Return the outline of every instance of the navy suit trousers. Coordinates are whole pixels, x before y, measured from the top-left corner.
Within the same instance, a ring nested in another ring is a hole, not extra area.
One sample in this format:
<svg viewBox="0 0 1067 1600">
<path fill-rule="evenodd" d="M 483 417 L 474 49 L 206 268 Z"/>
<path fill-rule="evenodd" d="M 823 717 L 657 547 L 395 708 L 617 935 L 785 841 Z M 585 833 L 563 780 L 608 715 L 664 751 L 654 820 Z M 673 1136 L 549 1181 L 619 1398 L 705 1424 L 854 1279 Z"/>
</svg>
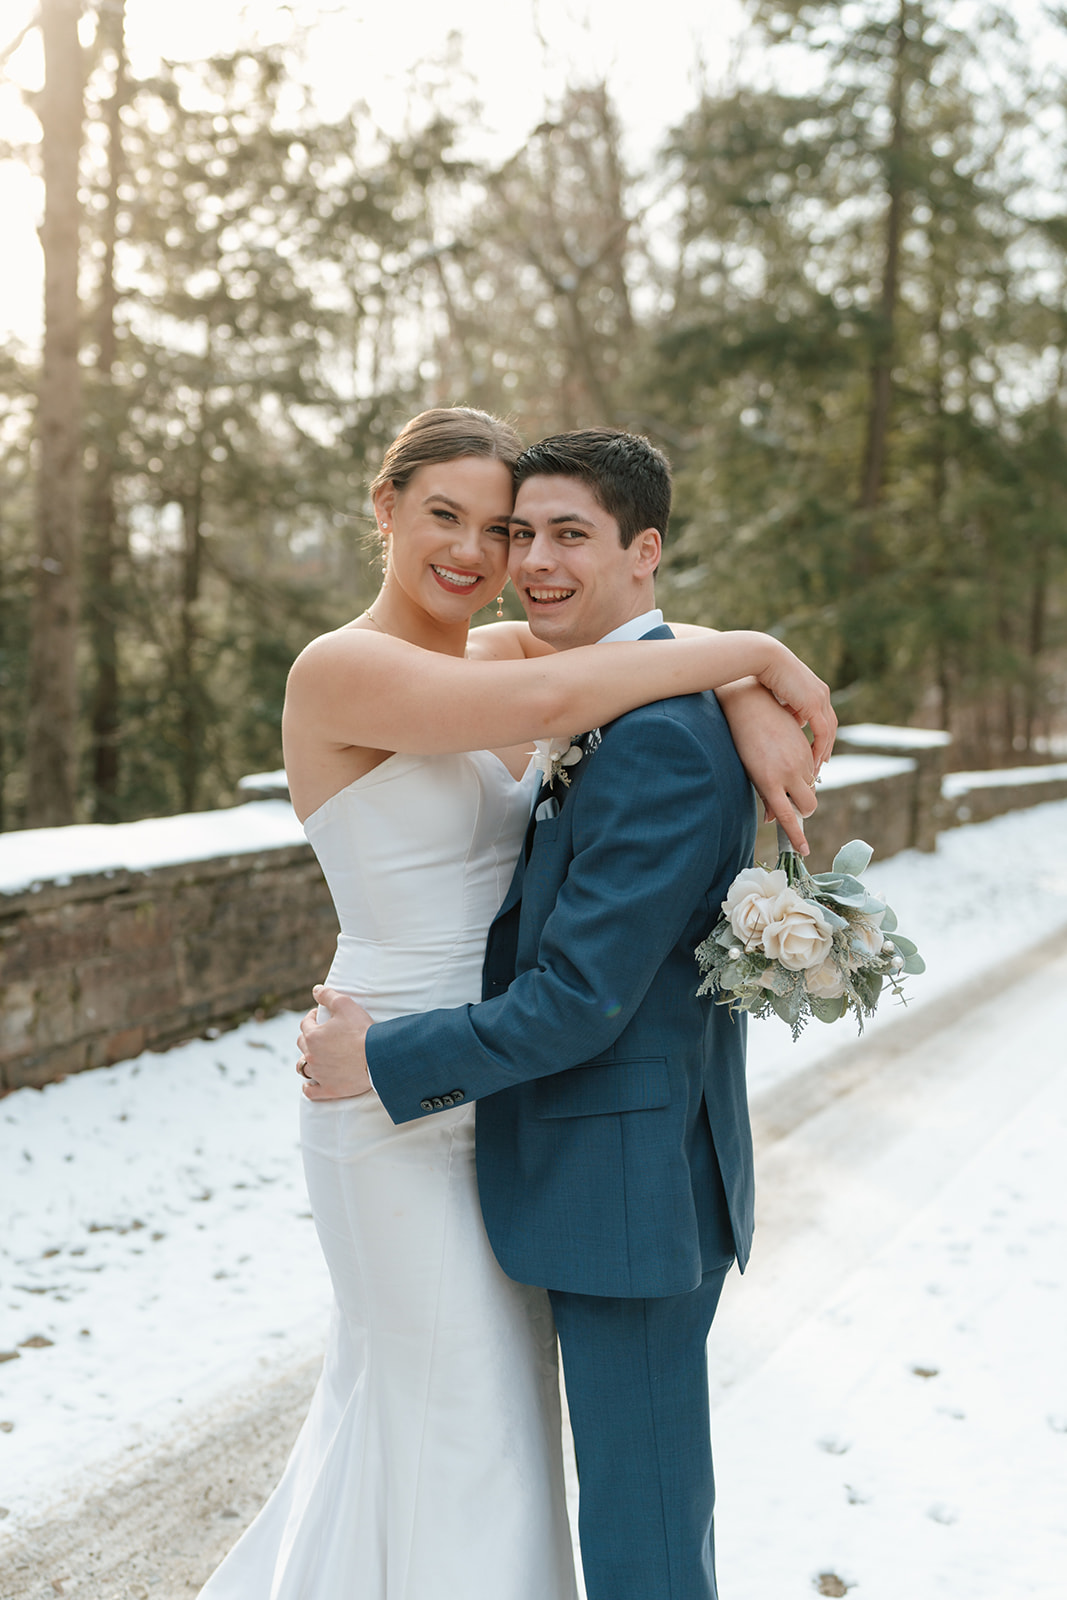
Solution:
<svg viewBox="0 0 1067 1600">
<path fill-rule="evenodd" d="M 560 1342 L 580 1483 L 580 1540 L 588 1600 L 716 1600 L 713 1530 L 714 1500 L 706 1342 L 729 1264 L 709 1270 L 698 1287 L 688 1293 L 648 1299 L 594 1296 L 549 1290 Z"/>
</svg>

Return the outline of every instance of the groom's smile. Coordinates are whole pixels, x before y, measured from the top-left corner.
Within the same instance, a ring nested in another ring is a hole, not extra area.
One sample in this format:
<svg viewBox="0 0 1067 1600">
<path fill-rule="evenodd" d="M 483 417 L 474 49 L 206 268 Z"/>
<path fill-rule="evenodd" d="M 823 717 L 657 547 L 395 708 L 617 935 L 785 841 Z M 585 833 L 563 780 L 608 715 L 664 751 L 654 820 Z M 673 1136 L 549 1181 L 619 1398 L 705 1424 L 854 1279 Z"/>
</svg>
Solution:
<svg viewBox="0 0 1067 1600">
<path fill-rule="evenodd" d="M 562 475 L 532 476 L 521 484 L 510 521 L 509 573 L 535 635 L 560 649 L 596 642 L 629 619 L 640 615 L 654 604 L 652 580 L 660 549 L 659 535 L 648 529 L 624 549 L 617 520 L 599 503 L 591 487 L 581 479 Z"/>
</svg>

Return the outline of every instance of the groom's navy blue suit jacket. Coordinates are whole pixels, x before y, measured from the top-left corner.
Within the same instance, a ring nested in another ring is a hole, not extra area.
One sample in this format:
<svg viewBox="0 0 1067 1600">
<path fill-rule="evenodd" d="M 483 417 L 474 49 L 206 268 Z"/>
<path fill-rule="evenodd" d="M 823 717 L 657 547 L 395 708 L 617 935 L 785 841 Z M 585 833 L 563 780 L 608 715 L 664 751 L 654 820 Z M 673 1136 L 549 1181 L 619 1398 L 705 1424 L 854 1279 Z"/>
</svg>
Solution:
<svg viewBox="0 0 1067 1600">
<path fill-rule="evenodd" d="M 692 1290 L 706 1270 L 735 1256 L 744 1269 L 753 1227 L 753 1166 L 746 1088 L 744 1019 L 695 994 L 699 976 L 693 950 L 717 920 L 729 883 L 751 860 L 756 824 L 754 797 L 713 694 L 668 699 L 627 714 L 603 729 L 601 746 L 574 767 L 557 816 L 535 822 L 506 899 L 489 933 L 481 1003 L 377 1023 L 368 1034 L 368 1059 L 375 1086 L 394 1123 L 432 1114 L 461 1096 L 476 1099 L 479 1190 L 487 1231 L 501 1266 L 515 1280 L 585 1294 L 651 1297 Z"/>
</svg>

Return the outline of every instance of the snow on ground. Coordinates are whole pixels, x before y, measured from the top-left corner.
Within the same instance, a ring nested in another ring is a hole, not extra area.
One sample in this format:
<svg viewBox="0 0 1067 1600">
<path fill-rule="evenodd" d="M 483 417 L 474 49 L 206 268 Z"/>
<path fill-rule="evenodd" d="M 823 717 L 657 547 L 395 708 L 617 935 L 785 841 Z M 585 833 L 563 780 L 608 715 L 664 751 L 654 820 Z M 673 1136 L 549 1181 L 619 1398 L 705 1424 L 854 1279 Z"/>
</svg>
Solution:
<svg viewBox="0 0 1067 1600">
<path fill-rule="evenodd" d="M 306 1357 L 319 1347 L 330 1295 L 307 1203 L 298 1148 L 295 1017 L 285 1014 L 214 1039 L 197 1041 L 0 1099 L 0 1213 L 6 1218 L 0 1249 L 0 1429 L 0 1503 L 13 1514 L 41 1511 L 65 1486 L 89 1482 L 87 1469 L 180 1425 L 183 1412 L 254 1383 L 267 1369 Z"/>
<path fill-rule="evenodd" d="M 10 1514 L 4 1532 L 90 1484 L 90 1468 L 137 1460 L 215 1399 L 253 1389 L 261 1374 L 304 1358 L 321 1344 L 330 1292 L 307 1211 L 298 1156 L 294 1016 L 283 1016 L 36 1090 L 20 1090 L 0 1102 L 0 1212 L 9 1220 L 0 1243 L 0 1358 L 0 1427 L 0 1503 Z M 787 1600 L 792 1592 L 774 1572 L 769 1530 L 747 1520 L 767 1504 L 817 1563 L 827 1548 L 843 1581 L 862 1570 L 864 1600 L 908 1593 L 925 1600 L 1010 1600 L 1061 1593 L 1030 1579 L 1042 1562 L 1057 1575 L 1065 1570 L 1063 1535 L 1050 1530 L 1052 1484 L 1065 1481 L 1067 1393 L 1027 1375 L 1053 1374 L 1061 1386 L 1064 1315 L 1061 1148 L 1067 1109 L 1062 1074 L 1023 1122 L 1012 1123 L 832 1296 L 819 1317 L 792 1329 L 754 1379 L 728 1394 L 717 1425 L 725 1459 L 748 1463 L 761 1493 L 737 1507 L 743 1472 L 723 1481 L 723 1561 L 758 1575 L 747 1589 L 731 1580 L 736 1600 Z M 1066 801 L 943 834 L 934 857 L 911 852 L 868 868 L 867 881 L 887 896 L 932 969 L 908 984 L 916 1008 L 1067 926 Z M 937 1540 L 965 1503 L 972 1527 L 1020 1516 L 1030 1500 L 1024 1583 L 996 1590 L 956 1578 L 878 1588 L 864 1559 L 885 1535 L 885 1516 L 909 1511 L 923 1538 Z M 752 1029 L 753 1087 L 765 1090 L 854 1038 L 851 1024 L 811 1027 L 796 1047 L 777 1020 Z M 999 1476 L 971 1447 L 953 1412 L 985 1408 L 989 1447 L 1012 1458 Z M 897 1443 L 888 1463 L 860 1446 L 889 1429 Z M 993 1394 L 985 1378 L 1008 1365 L 1019 1377 L 1015 1389 Z M 759 1544 L 759 1562 L 739 1561 L 734 1535 Z M 935 1500 L 926 1484 L 958 1484 Z M 848 1153 L 828 1145 L 827 1166 Z M 1012 1431 L 1021 1405 L 1026 1428 Z"/>
<path fill-rule="evenodd" d="M 720 1576 L 730 1600 L 803 1600 L 821 1573 L 833 1573 L 865 1600 L 1024 1600 L 1060 1600 L 1067 1591 L 1067 1372 L 1067 1234 L 1062 1153 L 1067 1135 L 1067 1070 L 1062 1070 L 907 1226 L 714 1413 L 720 1486 Z"/>
</svg>

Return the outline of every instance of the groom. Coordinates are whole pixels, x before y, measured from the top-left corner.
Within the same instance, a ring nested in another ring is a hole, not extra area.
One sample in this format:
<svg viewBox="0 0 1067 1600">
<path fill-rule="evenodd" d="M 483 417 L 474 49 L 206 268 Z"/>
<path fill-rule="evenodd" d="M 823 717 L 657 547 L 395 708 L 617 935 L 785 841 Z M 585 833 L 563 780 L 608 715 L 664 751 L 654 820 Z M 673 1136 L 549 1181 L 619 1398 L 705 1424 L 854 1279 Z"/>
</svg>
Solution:
<svg viewBox="0 0 1067 1600">
<path fill-rule="evenodd" d="M 477 1098 L 477 1173 L 486 1228 L 500 1264 L 512 1278 L 549 1289 L 558 1329 L 580 1478 L 580 1539 L 589 1600 L 714 1600 L 713 1483 L 705 1344 L 728 1267 L 747 1260 L 753 1225 L 752 1149 L 746 1097 L 744 1020 L 697 996 L 696 946 L 714 923 L 733 876 L 751 861 L 756 823 L 754 797 L 713 694 L 673 698 L 632 712 L 581 740 L 582 755 L 542 789 L 508 895 L 489 933 L 481 1004 L 369 1024 L 352 1001 L 305 1035 L 308 1072 L 330 1096 L 375 1089 L 396 1124 Z M 654 604 L 654 578 L 671 509 L 667 460 L 643 438 L 605 428 L 551 437 L 525 451 L 518 464 L 509 571 L 536 635 L 562 649 L 612 639 L 670 637 Z"/>
</svg>

